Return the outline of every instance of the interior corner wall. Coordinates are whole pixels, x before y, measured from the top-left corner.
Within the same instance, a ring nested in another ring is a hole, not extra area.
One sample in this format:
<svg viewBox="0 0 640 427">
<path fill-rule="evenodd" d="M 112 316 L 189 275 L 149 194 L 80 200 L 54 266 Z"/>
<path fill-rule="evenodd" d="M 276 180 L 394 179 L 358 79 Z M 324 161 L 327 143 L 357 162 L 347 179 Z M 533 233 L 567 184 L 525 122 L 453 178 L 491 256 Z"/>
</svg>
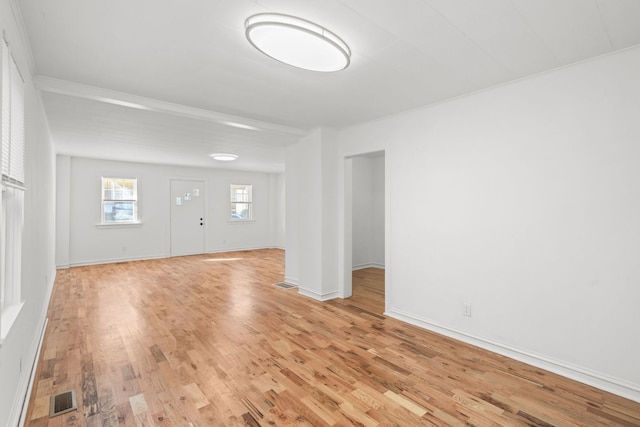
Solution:
<svg viewBox="0 0 640 427">
<path fill-rule="evenodd" d="M 372 203 L 372 254 L 371 264 L 376 267 L 381 268 L 385 268 L 385 157 L 382 155 L 372 159 L 373 172 L 372 181 L 373 192 Z M 410 214 L 411 207 L 406 207 L 407 214 Z"/>
<path fill-rule="evenodd" d="M 372 249 L 371 245 L 373 224 L 372 205 L 373 207 L 372 166 L 372 159 L 364 156 L 352 158 L 352 267 L 354 269 L 369 267 L 372 259 Z"/>
<path fill-rule="evenodd" d="M 70 213 L 70 189 L 71 185 L 70 156 L 58 155 L 56 158 L 56 248 L 55 255 L 57 268 L 68 268 L 70 263 L 69 259 Z"/>
<path fill-rule="evenodd" d="M 28 389 L 31 370 L 37 354 L 40 337 L 44 326 L 49 298 L 55 275 L 55 155 L 52 141 L 41 101 L 33 84 L 29 62 L 29 47 L 24 45 L 19 23 L 20 13 L 12 7 L 15 3 L 8 0 L 0 0 L 0 32 L 4 32 L 15 60 L 25 81 L 25 185 L 27 189 L 25 193 L 24 228 L 23 232 L 21 296 L 24 304 L 11 329 L 0 347 L 0 425 L 11 427 L 18 425 L 23 403 Z"/>
<path fill-rule="evenodd" d="M 389 224 L 387 287 L 387 314 L 407 321 L 496 351 L 633 399 L 640 402 L 640 341 L 638 337 L 640 289 L 640 166 L 640 46 L 469 95 L 340 131 L 341 155 L 348 156 L 385 149 Z M 472 304 L 471 317 L 464 316 L 464 304 Z M 407 214 L 405 201 L 411 201 L 411 214 Z"/>
<path fill-rule="evenodd" d="M 384 268 L 384 207 L 384 155 L 376 157 L 364 156 L 357 156 L 353 158 L 352 171 L 352 247 L 353 251 L 352 260 L 352 269 L 357 269 L 371 267 Z"/>
<path fill-rule="evenodd" d="M 205 251 L 209 253 L 277 247 L 277 238 L 274 228 L 277 222 L 272 219 L 277 203 L 279 186 L 274 184 L 274 175 L 269 173 L 187 167 L 71 157 L 69 161 L 69 179 L 58 183 L 58 201 L 61 206 L 69 200 L 69 209 L 59 209 L 68 213 L 68 218 L 58 218 L 59 230 L 59 239 L 65 239 L 64 230 L 65 224 L 69 224 L 68 235 L 69 246 L 68 264 L 72 266 L 166 257 L 170 256 L 170 179 L 195 179 L 204 181 L 206 194 L 205 219 Z M 138 179 L 139 210 L 141 225 L 136 227 L 99 227 L 101 203 L 100 187 L 102 176 L 134 177 Z M 229 184 L 252 184 L 254 222 L 230 222 Z M 64 169 L 66 160 L 63 155 L 58 159 L 59 169 Z"/>
</svg>

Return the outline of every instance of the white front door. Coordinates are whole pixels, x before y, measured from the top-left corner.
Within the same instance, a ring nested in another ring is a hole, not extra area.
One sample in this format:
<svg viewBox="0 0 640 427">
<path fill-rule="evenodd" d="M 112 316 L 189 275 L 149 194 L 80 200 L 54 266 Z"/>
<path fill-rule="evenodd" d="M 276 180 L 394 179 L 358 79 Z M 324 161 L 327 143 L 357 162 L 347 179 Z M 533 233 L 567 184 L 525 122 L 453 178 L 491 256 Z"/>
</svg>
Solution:
<svg viewBox="0 0 640 427">
<path fill-rule="evenodd" d="M 170 221 L 170 256 L 179 256 L 205 253 L 205 240 L 204 205 L 205 192 L 204 189 L 204 181 L 196 180 L 190 180 L 172 179 L 170 185 L 171 202 Z"/>
</svg>

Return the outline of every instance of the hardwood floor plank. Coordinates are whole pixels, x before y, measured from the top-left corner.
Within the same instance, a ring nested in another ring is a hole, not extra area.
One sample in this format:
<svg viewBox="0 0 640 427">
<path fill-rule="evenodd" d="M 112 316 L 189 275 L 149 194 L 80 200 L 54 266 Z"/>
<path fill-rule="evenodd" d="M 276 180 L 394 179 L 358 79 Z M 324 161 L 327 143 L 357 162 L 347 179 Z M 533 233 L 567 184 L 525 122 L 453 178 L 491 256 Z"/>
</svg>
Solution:
<svg viewBox="0 0 640 427">
<path fill-rule="evenodd" d="M 390 390 L 387 390 L 384 395 L 406 409 L 412 412 L 420 417 L 424 416 L 427 412 L 427 410 L 421 407 L 410 400 L 397 394 Z"/>
<path fill-rule="evenodd" d="M 49 321 L 28 407 L 26 426 L 105 426 L 411 426 L 640 426 L 640 404 L 384 316 L 384 269 L 364 269 L 353 272 L 353 297 L 321 303 L 273 285 L 284 280 L 284 253 L 280 250 L 257 250 L 71 268 L 58 272 L 48 313 Z M 48 415 L 49 395 L 71 389 L 77 390 L 79 410 L 49 419 Z"/>
<path fill-rule="evenodd" d="M 206 397 L 195 383 L 191 383 L 183 387 L 187 396 L 193 403 L 196 408 L 199 409 L 210 404 L 209 400 Z"/>
<path fill-rule="evenodd" d="M 145 399 L 143 394 L 139 394 L 130 397 L 129 400 L 131 407 L 133 415 L 137 416 L 141 414 L 149 412 L 148 406 Z"/>
<path fill-rule="evenodd" d="M 84 407 L 84 411 L 85 419 L 98 413 L 98 398 L 95 375 L 94 376 L 93 360 L 91 354 L 87 354 L 83 356 L 81 364 L 82 378 L 81 386 L 82 394 L 81 400 Z"/>
<path fill-rule="evenodd" d="M 99 402 L 100 425 L 104 427 L 115 427 L 119 425 L 117 410 L 112 390 L 107 386 L 102 385 L 99 391 Z"/>
</svg>

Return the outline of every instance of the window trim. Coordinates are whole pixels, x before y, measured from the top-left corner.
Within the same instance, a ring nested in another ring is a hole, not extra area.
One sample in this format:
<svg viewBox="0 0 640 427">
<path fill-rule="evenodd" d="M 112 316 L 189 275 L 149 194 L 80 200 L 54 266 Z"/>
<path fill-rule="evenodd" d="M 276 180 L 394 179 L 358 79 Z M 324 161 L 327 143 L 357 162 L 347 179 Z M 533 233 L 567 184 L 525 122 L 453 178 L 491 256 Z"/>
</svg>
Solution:
<svg viewBox="0 0 640 427">
<path fill-rule="evenodd" d="M 21 300 L 20 302 L 13 304 L 5 306 L 2 311 L 0 315 L 0 348 L 8 335 L 15 321 L 18 317 L 24 306 L 25 301 Z"/>
<path fill-rule="evenodd" d="M 0 208 L 0 237 L 0 265 L 0 295 L 0 348 L 9 334 L 25 303 L 22 293 L 22 281 L 25 196 L 26 191 L 25 180 L 25 103 L 24 80 L 3 32 L 2 43 L 0 47 L 0 122 L 1 126 L 0 139 L 0 185 L 1 189 Z"/>
<path fill-rule="evenodd" d="M 130 226 L 136 226 L 141 224 L 139 208 L 138 183 L 138 177 L 124 177 L 102 176 L 100 186 L 100 217 L 97 226 L 100 228 L 105 227 L 103 228 Z M 105 189 L 105 180 L 110 180 L 117 181 L 119 180 L 134 181 L 134 199 L 104 199 Z M 105 202 L 131 202 L 134 206 L 133 210 L 134 218 L 130 220 L 105 221 Z"/>
<path fill-rule="evenodd" d="M 250 223 L 255 222 L 254 214 L 253 189 L 253 184 L 238 184 L 230 183 L 229 186 L 229 211 L 227 219 L 227 223 Z M 245 187 L 249 189 L 249 201 L 245 202 L 237 202 L 233 201 L 233 187 Z M 248 218 L 233 218 L 233 204 L 249 204 L 249 214 Z"/>
<path fill-rule="evenodd" d="M 137 221 L 135 222 L 125 222 L 103 223 L 98 223 L 96 224 L 96 228 L 101 228 L 105 229 L 114 228 L 131 228 L 138 227 L 142 225 L 142 221 Z"/>
</svg>

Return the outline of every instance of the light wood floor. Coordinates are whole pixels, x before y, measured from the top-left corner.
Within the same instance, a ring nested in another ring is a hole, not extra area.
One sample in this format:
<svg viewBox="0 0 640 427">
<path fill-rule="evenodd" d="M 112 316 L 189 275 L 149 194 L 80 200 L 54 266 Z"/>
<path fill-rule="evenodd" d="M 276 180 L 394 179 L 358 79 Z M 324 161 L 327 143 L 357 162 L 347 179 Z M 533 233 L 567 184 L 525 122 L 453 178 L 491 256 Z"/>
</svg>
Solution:
<svg viewBox="0 0 640 427">
<path fill-rule="evenodd" d="M 316 426 L 415 426 L 640 426 L 640 404 L 624 399 L 383 316 L 383 271 L 371 269 L 354 272 L 354 298 L 321 303 L 271 285 L 283 280 L 283 251 L 262 250 L 72 268 L 58 272 L 49 312 L 49 321 L 28 411 L 27 426 L 110 426 L 121 425 L 168 426 L 299 425 Z M 71 389 L 77 390 L 79 410 L 48 419 L 49 395 Z"/>
</svg>

